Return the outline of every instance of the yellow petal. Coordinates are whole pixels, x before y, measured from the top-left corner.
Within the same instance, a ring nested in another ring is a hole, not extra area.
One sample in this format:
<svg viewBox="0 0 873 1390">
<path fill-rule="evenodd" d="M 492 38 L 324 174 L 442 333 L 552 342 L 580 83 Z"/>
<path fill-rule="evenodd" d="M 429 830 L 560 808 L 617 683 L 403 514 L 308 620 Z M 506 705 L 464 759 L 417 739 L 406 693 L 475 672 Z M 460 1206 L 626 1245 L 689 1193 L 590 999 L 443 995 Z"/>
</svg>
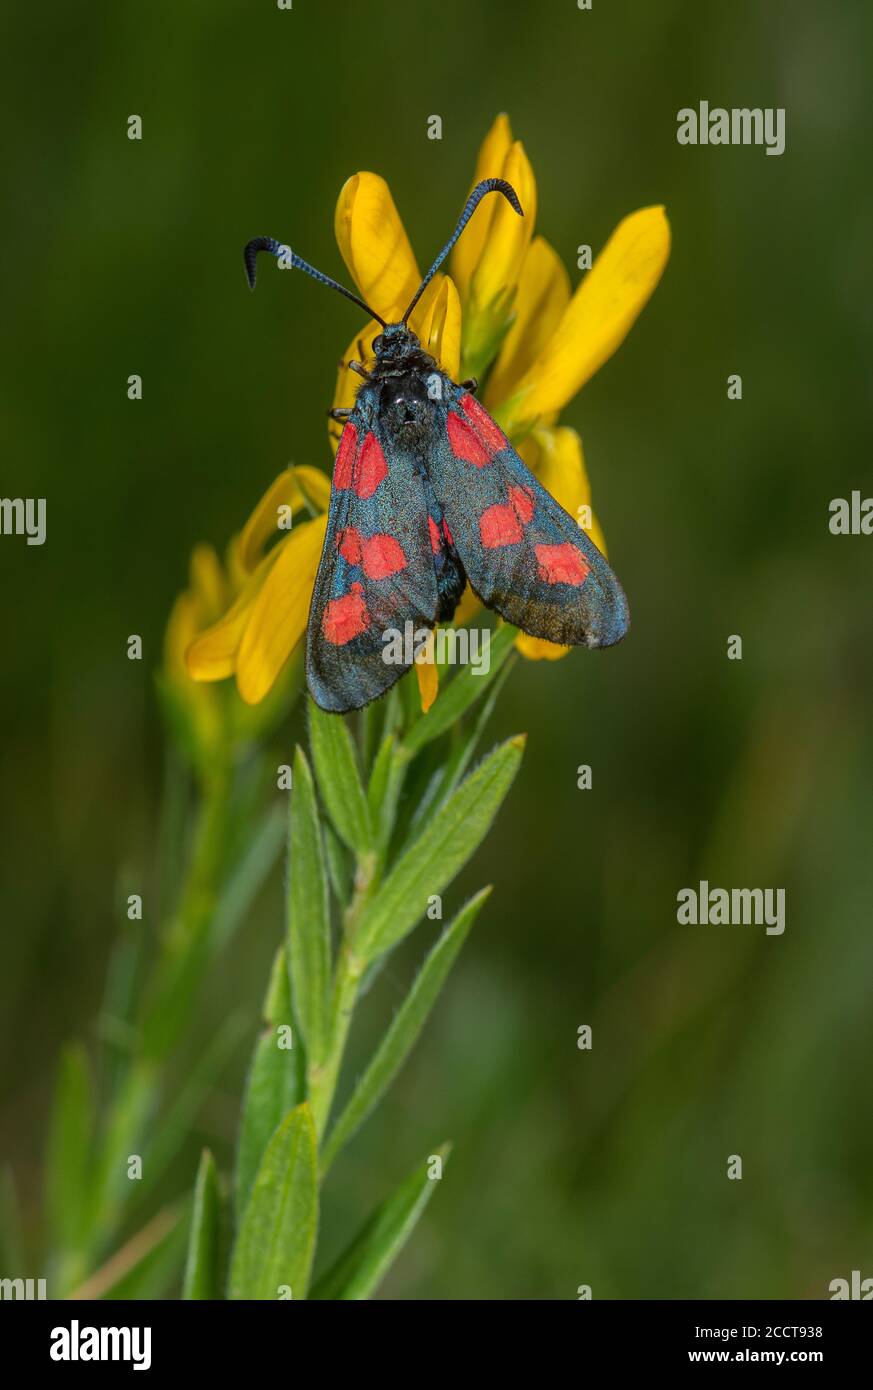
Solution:
<svg viewBox="0 0 873 1390">
<path fill-rule="evenodd" d="M 323 512 L 328 509 L 331 491 L 331 480 L 323 470 L 306 465 L 301 465 L 294 468 L 295 476 L 300 488 L 304 503 L 317 512 Z"/>
<path fill-rule="evenodd" d="M 168 688 L 172 693 L 177 714 L 184 719 L 193 746 L 206 759 L 221 736 L 221 721 L 216 690 L 193 682 L 187 668 L 185 657 L 188 646 L 199 630 L 201 619 L 201 604 L 193 590 L 186 590 L 176 599 L 167 624 L 164 642 L 164 671 Z"/>
<path fill-rule="evenodd" d="M 355 335 L 339 362 L 333 402 L 335 408 L 349 409 L 353 408 L 358 391 L 362 383 L 361 375 L 349 370 L 349 361 L 356 360 L 370 370 L 376 360 L 372 350 L 372 342 L 381 331 L 381 326 L 374 320 L 370 320 L 366 327 Z M 329 441 L 335 455 L 342 432 L 343 426 L 341 422 L 329 419 L 328 424 Z"/>
<path fill-rule="evenodd" d="M 472 306 L 485 307 L 514 289 L 521 271 L 522 264 L 533 235 L 537 208 L 536 185 L 532 167 L 521 142 L 516 140 L 506 154 L 501 175 L 516 191 L 524 214 L 521 218 L 501 195 L 493 195 L 493 206 L 484 244 L 470 282 L 469 297 Z"/>
<path fill-rule="evenodd" d="M 461 335 L 461 314 L 460 301 L 453 281 L 448 277 L 437 275 L 427 288 L 410 319 L 410 328 L 419 338 L 422 348 L 434 358 L 442 369 L 452 380 L 456 380 L 459 372 Z"/>
<path fill-rule="evenodd" d="M 331 480 L 320 470 L 300 463 L 300 467 L 285 468 L 270 484 L 243 528 L 239 541 L 239 561 L 248 574 L 255 569 L 268 542 L 277 537 L 284 538 L 290 528 L 285 526 L 279 530 L 279 522 L 282 518 L 281 507 L 291 507 L 292 526 L 299 517 L 307 521 L 310 505 L 323 512 L 327 512 L 328 503 L 331 498 Z"/>
<path fill-rule="evenodd" d="M 278 548 L 278 558 L 255 599 L 240 643 L 235 665 L 239 693 L 248 704 L 256 704 L 266 696 L 306 629 L 313 586 L 323 546 L 327 517 L 323 516 L 296 528 Z"/>
<path fill-rule="evenodd" d="M 465 587 L 452 620 L 452 626 L 459 627 L 465 625 L 482 608 L 482 603 L 468 583 Z"/>
<path fill-rule="evenodd" d="M 514 645 L 524 658 L 528 660 L 559 660 L 566 656 L 572 648 L 557 645 L 544 639 L 531 636 L 525 633 L 519 633 Z"/>
<path fill-rule="evenodd" d="M 670 228 L 662 206 L 642 209 L 623 219 L 574 294 L 553 337 L 520 381 L 512 398 L 499 412 L 503 428 L 517 434 L 533 421 L 561 408 L 617 349 L 655 289 L 670 254 Z"/>
<path fill-rule="evenodd" d="M 422 279 L 412 249 L 385 179 L 368 172 L 361 172 L 346 181 L 340 193 L 335 211 L 335 234 L 344 261 L 365 302 L 388 322 L 397 321 L 406 309 Z"/>
<path fill-rule="evenodd" d="M 236 594 L 243 588 L 249 576 L 249 572 L 245 568 L 240 557 L 240 534 L 238 533 L 232 536 L 225 549 L 225 564 L 231 593 Z"/>
<path fill-rule="evenodd" d="M 197 638 L 187 649 L 186 660 L 188 671 L 192 679 L 200 681 L 214 681 L 224 679 L 233 674 L 236 654 L 252 605 L 252 601 L 244 602 L 239 598 L 222 620 Z"/>
<path fill-rule="evenodd" d="M 292 467 L 284 470 L 274 479 L 253 510 L 244 527 L 239 540 L 238 558 L 245 571 L 249 574 L 255 568 L 267 543 L 278 535 L 279 507 L 290 507 L 293 520 L 304 505 L 304 497 L 296 477 L 296 470 Z"/>
<path fill-rule="evenodd" d="M 536 211 L 536 185 L 531 167 L 520 142 L 515 142 L 507 153 L 502 174 L 518 192 L 524 214 L 521 218 L 503 198 L 496 199 L 483 248 L 469 284 L 463 307 L 462 375 L 481 378 L 494 359 L 512 322 L 518 278 L 533 234 Z"/>
<path fill-rule="evenodd" d="M 489 223 L 494 211 L 494 201 L 489 199 L 476 213 L 453 250 L 451 261 L 451 272 L 461 298 L 465 299 L 468 285 L 487 239 Z M 504 112 L 497 116 L 480 148 L 472 187 L 485 178 L 502 176 L 505 159 L 512 144 L 512 137 L 509 119 Z"/>
<path fill-rule="evenodd" d="M 190 586 L 197 605 L 198 624 L 201 629 L 216 620 L 228 605 L 227 585 L 224 572 L 214 547 L 203 542 L 194 547 L 190 563 Z"/>
<path fill-rule="evenodd" d="M 571 298 L 571 290 L 569 276 L 558 254 L 544 238 L 538 236 L 532 242 L 524 259 L 515 300 L 513 322 L 488 379 L 485 404 L 493 408 L 506 399 L 553 335 Z"/>
<path fill-rule="evenodd" d="M 164 668 L 167 674 L 176 680 L 188 680 L 189 676 L 185 661 L 185 652 L 198 631 L 198 605 L 195 596 L 189 591 L 184 591 L 176 599 L 170 613 L 164 635 Z"/>
<path fill-rule="evenodd" d="M 223 679 L 233 674 L 238 650 L 256 598 L 281 550 L 280 545 L 268 553 L 254 572 L 248 578 L 235 602 L 223 617 L 195 639 L 187 649 L 185 659 L 188 672 L 192 679 L 200 681 L 214 681 Z"/>
<path fill-rule="evenodd" d="M 434 702 L 438 694 L 439 678 L 437 667 L 433 660 L 425 663 L 416 663 L 415 667 L 418 683 L 422 713 L 426 714 Z"/>
</svg>

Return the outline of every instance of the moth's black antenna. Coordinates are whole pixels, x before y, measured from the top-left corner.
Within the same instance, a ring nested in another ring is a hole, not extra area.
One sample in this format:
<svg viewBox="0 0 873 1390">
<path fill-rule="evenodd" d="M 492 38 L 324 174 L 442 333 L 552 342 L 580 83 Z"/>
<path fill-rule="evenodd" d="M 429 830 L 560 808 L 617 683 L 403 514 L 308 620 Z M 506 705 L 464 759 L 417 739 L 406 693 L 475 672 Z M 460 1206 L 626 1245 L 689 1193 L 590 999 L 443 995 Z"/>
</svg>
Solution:
<svg viewBox="0 0 873 1390">
<path fill-rule="evenodd" d="M 494 177 L 483 180 L 475 186 L 468 198 L 460 215 L 455 231 L 440 252 L 418 289 L 412 301 L 403 316 L 402 322 L 405 324 L 423 292 L 457 241 L 482 198 L 492 191 L 498 191 L 504 196 L 519 216 L 524 216 L 518 197 L 513 187 L 505 180 Z"/>
<path fill-rule="evenodd" d="M 244 249 L 244 263 L 249 286 L 253 291 L 256 281 L 256 259 L 259 252 L 264 251 L 276 257 L 282 267 L 301 270 L 320 283 L 332 288 L 357 305 L 384 327 L 386 326 L 385 320 L 367 305 L 363 300 L 340 284 L 307 263 L 287 246 L 272 238 L 256 237 L 248 242 Z"/>
</svg>

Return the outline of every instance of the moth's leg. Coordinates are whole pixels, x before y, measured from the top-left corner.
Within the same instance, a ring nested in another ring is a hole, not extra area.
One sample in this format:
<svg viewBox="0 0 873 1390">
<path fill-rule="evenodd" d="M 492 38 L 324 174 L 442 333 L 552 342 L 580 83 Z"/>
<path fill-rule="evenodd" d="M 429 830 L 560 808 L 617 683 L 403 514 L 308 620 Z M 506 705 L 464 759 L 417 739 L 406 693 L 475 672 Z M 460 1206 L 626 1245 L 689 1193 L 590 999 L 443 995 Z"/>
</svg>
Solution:
<svg viewBox="0 0 873 1390">
<path fill-rule="evenodd" d="M 352 412 L 352 408 L 347 408 L 333 407 L 326 412 L 330 419 L 343 422 L 347 421 Z"/>
<path fill-rule="evenodd" d="M 465 389 L 475 394 L 477 392 L 479 383 L 475 377 L 471 377 L 461 382 L 460 385 L 461 389 Z"/>
<path fill-rule="evenodd" d="M 354 372 L 367 380 L 371 380 L 371 373 L 364 367 L 360 361 L 352 360 L 347 365 L 348 369 Z"/>
</svg>

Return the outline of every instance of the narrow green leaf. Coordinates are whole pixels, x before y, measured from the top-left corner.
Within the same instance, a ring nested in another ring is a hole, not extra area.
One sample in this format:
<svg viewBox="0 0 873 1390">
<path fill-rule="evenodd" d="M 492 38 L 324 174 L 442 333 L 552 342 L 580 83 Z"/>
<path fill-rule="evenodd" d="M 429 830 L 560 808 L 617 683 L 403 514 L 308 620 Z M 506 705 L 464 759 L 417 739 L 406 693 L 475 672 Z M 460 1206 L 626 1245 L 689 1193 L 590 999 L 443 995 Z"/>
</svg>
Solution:
<svg viewBox="0 0 873 1390">
<path fill-rule="evenodd" d="M 424 822 L 447 800 L 465 774 L 492 714 L 501 690 L 513 665 L 517 659 L 517 652 L 512 652 L 508 659 L 503 662 L 496 680 L 490 683 L 488 696 L 478 713 L 471 729 L 464 725 L 457 731 L 459 736 L 447 759 L 442 759 L 427 783 L 426 789 L 419 799 L 410 821 L 404 849 L 416 839 Z"/>
<path fill-rule="evenodd" d="M 451 794 L 464 776 L 477 749 L 497 702 L 501 690 L 506 681 L 512 667 L 518 659 L 517 652 L 513 651 L 503 663 L 495 681 L 490 684 L 487 698 L 477 714 L 472 730 L 463 737 L 446 764 L 446 774 L 438 795 L 435 805 L 441 805 Z"/>
<path fill-rule="evenodd" d="M 373 838 L 369 811 L 358 768 L 354 746 L 348 729 L 341 715 L 324 713 L 310 698 L 309 705 L 309 722 L 311 750 L 318 783 L 326 808 L 338 833 L 345 843 L 359 855 L 371 851 Z"/>
<path fill-rule="evenodd" d="M 410 729 L 422 716 L 422 711 L 420 691 L 416 669 L 413 667 L 403 675 L 394 687 L 397 691 L 401 717 L 403 725 L 406 729 Z"/>
<path fill-rule="evenodd" d="M 279 1050 L 277 1029 L 267 1028 L 257 1039 L 250 1064 L 243 1099 L 243 1108 L 238 1140 L 234 1177 L 234 1205 L 237 1221 L 244 1215 L 258 1169 L 268 1143 L 287 1109 L 282 1107 L 284 1102 L 291 1106 L 300 1099 L 296 1085 L 297 1070 L 290 1053 Z"/>
<path fill-rule="evenodd" d="M 347 849 L 337 835 L 329 821 L 325 820 L 323 824 L 324 850 L 331 889 L 339 905 L 344 908 L 350 899 L 352 888 L 351 858 Z"/>
<path fill-rule="evenodd" d="M 293 997 L 310 1062 L 318 1066 L 324 1059 L 328 1043 L 331 948 L 327 881 L 315 789 L 308 763 L 300 747 L 295 750 L 289 833 L 289 878 L 287 904 L 288 930 L 288 956 L 291 972 Z"/>
<path fill-rule="evenodd" d="M 367 797 L 371 820 L 374 825 L 378 824 L 379 812 L 386 793 L 395 745 L 394 735 L 389 734 L 382 741 L 373 764 L 367 790 Z"/>
<path fill-rule="evenodd" d="M 519 768 L 524 746 L 524 736 L 516 736 L 495 748 L 464 781 L 427 824 L 418 838 L 403 855 L 366 907 L 358 928 L 357 949 L 363 960 L 369 960 L 395 945 L 410 931 L 423 914 L 429 896 L 441 893 L 471 857 L 487 833 Z"/>
<path fill-rule="evenodd" d="M 370 769 L 379 741 L 379 731 L 383 721 L 383 711 L 382 702 L 372 701 L 359 712 L 359 742 L 361 750 L 361 761 L 365 774 Z"/>
<path fill-rule="evenodd" d="M 402 722 L 402 710 L 399 689 L 402 681 L 393 686 L 381 702 L 384 707 L 384 712 L 382 730 L 383 739 L 393 733 L 398 735 Z"/>
<path fill-rule="evenodd" d="M 376 829 L 376 839 L 379 850 L 383 853 L 389 842 L 395 821 L 398 803 L 409 758 L 403 747 L 397 745 L 393 735 L 388 735 L 383 741 L 375 761 L 368 789 L 368 798 L 372 823 Z"/>
<path fill-rule="evenodd" d="M 409 1237 L 437 1185 L 438 1178 L 430 1176 L 434 1156 L 441 1159 L 444 1167 L 451 1146 L 443 1145 L 408 1177 L 394 1195 L 380 1205 L 346 1251 L 314 1286 L 310 1298 L 321 1300 L 361 1300 L 369 1298 L 377 1288 Z"/>
<path fill-rule="evenodd" d="M 270 1139 L 283 1118 L 304 1096 L 304 1051 L 295 1034 L 285 951 L 281 948 L 276 955 L 264 1010 L 266 1027 L 256 1042 L 247 1078 L 242 1110 L 234 1178 L 234 1201 L 237 1223 L 242 1219 L 257 1172 Z"/>
<path fill-rule="evenodd" d="M 208 1149 L 203 1149 L 195 1186 L 187 1256 L 183 1285 L 183 1298 L 187 1300 L 209 1300 L 222 1298 L 225 1280 L 224 1260 L 225 1206 L 214 1158 Z"/>
<path fill-rule="evenodd" d="M 271 1300 L 286 1296 L 298 1299 L 306 1297 L 317 1232 L 318 1203 L 317 1140 L 310 1107 L 305 1102 L 288 1113 L 267 1146 L 239 1231 L 231 1265 L 229 1298 Z"/>
<path fill-rule="evenodd" d="M 323 1173 L 387 1091 L 415 1044 L 440 991 L 475 919 L 491 892 L 491 887 L 482 890 L 465 905 L 432 948 L 411 988 L 348 1103 L 331 1131 L 323 1151 L 321 1167 Z"/>
<path fill-rule="evenodd" d="M 275 1026 L 292 1021 L 294 1013 L 290 971 L 285 946 L 281 945 L 275 952 L 266 994 L 262 1006 L 262 1014 L 264 1022 Z"/>
<path fill-rule="evenodd" d="M 479 673 L 471 666 L 466 666 L 446 684 L 428 713 L 417 721 L 404 739 L 404 748 L 412 755 L 425 745 L 456 725 L 467 710 L 484 694 L 510 654 L 518 632 L 513 626 L 503 625 L 489 632 L 489 644 L 490 663 L 488 673 Z"/>
<path fill-rule="evenodd" d="M 94 1136 L 95 1117 L 92 1084 L 86 1050 L 80 1043 L 66 1046 L 62 1054 L 49 1132 L 46 1178 L 46 1194 L 48 1218 L 53 1243 L 59 1250 L 74 1250 L 84 1241 L 89 1214 L 89 1200 L 92 1189 L 91 1149 Z"/>
</svg>

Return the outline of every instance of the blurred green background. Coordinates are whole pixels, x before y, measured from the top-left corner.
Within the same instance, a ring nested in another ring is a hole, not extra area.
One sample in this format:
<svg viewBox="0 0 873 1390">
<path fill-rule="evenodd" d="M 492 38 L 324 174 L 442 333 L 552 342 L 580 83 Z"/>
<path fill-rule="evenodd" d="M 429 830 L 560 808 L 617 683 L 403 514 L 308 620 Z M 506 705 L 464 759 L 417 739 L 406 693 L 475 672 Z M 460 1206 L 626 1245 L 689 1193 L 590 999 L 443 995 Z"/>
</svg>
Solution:
<svg viewBox="0 0 873 1390">
<path fill-rule="evenodd" d="M 0 542 L 4 604 L 2 715 L 2 1130 L 29 1212 L 37 1206 L 43 1132 L 60 1043 L 91 1028 L 115 931 L 120 876 L 149 880 L 163 764 L 163 734 L 152 687 L 166 616 L 199 538 L 222 544 L 287 461 L 329 465 L 324 414 L 356 312 L 306 281 L 265 274 L 257 296 L 245 289 L 240 247 L 256 233 L 280 236 L 330 274 L 343 270 L 331 227 L 338 188 L 359 168 L 385 175 L 424 265 L 454 225 L 484 132 L 504 108 L 532 158 L 539 186 L 538 226 L 573 270 L 577 244 L 601 246 L 624 213 L 664 201 L 673 226 L 673 255 L 662 284 L 626 343 L 563 416 L 582 433 L 597 507 L 632 608 L 633 631 L 619 650 L 516 667 L 490 733 L 530 732 L 526 762 L 496 829 L 449 901 L 488 880 L 497 888 L 405 1073 L 329 1179 L 326 1252 L 427 1152 L 447 1137 L 456 1147 L 434 1202 L 383 1292 L 395 1298 L 572 1298 L 582 1282 L 598 1297 L 824 1297 L 832 1277 L 873 1273 L 873 1128 L 869 1100 L 873 900 L 870 580 L 873 538 L 829 535 L 829 499 L 869 492 L 873 193 L 868 175 L 870 5 L 799 0 L 574 3 L 348 3 L 154 2 L 7 10 L 1 22 L 8 200 L 4 222 L 3 495 L 46 496 L 48 541 L 40 550 L 10 536 Z M 279 870 L 212 982 L 170 1087 L 178 1086 L 220 1018 L 241 1009 L 248 1031 L 164 1187 L 170 1196 L 189 1188 L 203 1142 L 230 1165 L 240 1089 L 269 962 L 282 925 Z M 785 887 L 788 929 L 677 926 L 676 891 L 702 878 L 723 886 Z M 679 147 L 677 109 L 705 98 L 714 106 L 785 106 L 787 149 Z M 392 963 L 362 1009 L 349 1076 L 366 1056 L 434 927 L 429 924 Z M 276 741 L 279 762 L 302 734 L 300 713 Z M 127 662 L 128 633 L 143 634 L 146 660 Z M 743 1155 L 743 1182 L 726 1180 L 727 1155 Z M 594 1025 L 593 1052 L 575 1048 L 580 1023 Z M 727 401 L 726 376 L 743 375 L 743 401 Z M 144 400 L 126 400 L 129 373 L 143 375 Z M 578 764 L 593 765 L 593 790 L 576 790 Z M 743 635 L 743 661 L 726 660 L 726 638 Z M 125 138 L 130 113 L 143 116 L 142 142 Z M 442 142 L 425 138 L 431 113 L 443 116 Z"/>
</svg>

